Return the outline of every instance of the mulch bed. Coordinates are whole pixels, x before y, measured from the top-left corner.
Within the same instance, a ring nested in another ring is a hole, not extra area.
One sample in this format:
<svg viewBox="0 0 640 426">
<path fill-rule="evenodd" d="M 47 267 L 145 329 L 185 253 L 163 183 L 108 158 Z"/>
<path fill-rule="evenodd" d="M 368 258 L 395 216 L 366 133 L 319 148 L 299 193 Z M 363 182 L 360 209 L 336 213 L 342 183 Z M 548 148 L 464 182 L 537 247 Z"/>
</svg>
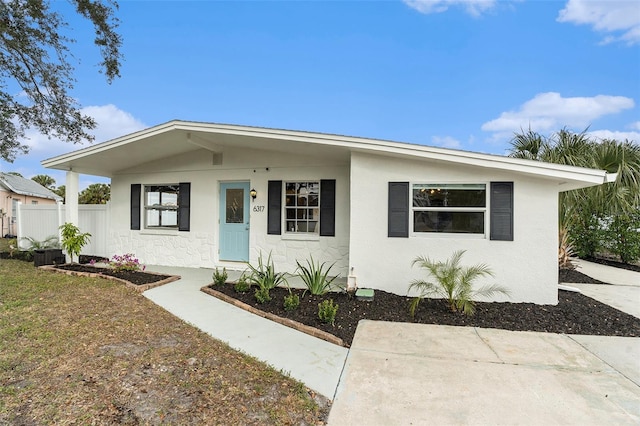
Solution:
<svg viewBox="0 0 640 426">
<path fill-rule="evenodd" d="M 640 272 L 640 266 L 635 264 L 630 264 L 614 261 L 609 259 L 588 257 L 590 258 L 583 259 L 590 262 L 591 262 L 619 268 L 637 272 Z"/>
<path fill-rule="evenodd" d="M 579 293 L 559 291 L 559 302 L 556 306 L 527 303 L 494 303 L 477 302 L 475 315 L 471 317 L 451 312 L 443 300 L 425 299 L 420 303 L 414 319 L 409 315 L 408 308 L 411 299 L 375 289 L 374 301 L 361 301 L 345 293 L 333 293 L 323 296 L 302 295 L 303 290 L 295 289 L 290 290 L 300 296 L 300 307 L 294 311 L 288 312 L 283 309 L 283 298 L 289 291 L 283 287 L 271 290 L 272 301 L 261 304 L 257 303 L 252 291 L 238 294 L 230 283 L 222 285 L 212 285 L 208 287 L 260 310 L 319 329 L 342 339 L 346 346 L 350 346 L 358 324 L 361 319 L 430 324 L 492 328 L 517 331 L 531 331 L 557 333 L 612 336 L 640 337 L 640 319 L 611 307 Z M 318 304 L 329 298 L 339 305 L 335 325 L 325 324 L 318 319 Z"/>
<path fill-rule="evenodd" d="M 63 264 L 52 266 L 43 266 L 39 268 L 50 270 L 65 272 L 74 275 L 86 275 L 117 280 L 131 286 L 141 292 L 179 279 L 179 276 L 167 275 L 155 273 L 139 271 L 115 271 L 110 268 L 90 266 L 78 264 Z"/>
<path fill-rule="evenodd" d="M 600 284 L 611 285 L 609 284 L 590 277 L 574 269 L 559 269 L 559 283 L 573 283 L 596 284 Z"/>
</svg>

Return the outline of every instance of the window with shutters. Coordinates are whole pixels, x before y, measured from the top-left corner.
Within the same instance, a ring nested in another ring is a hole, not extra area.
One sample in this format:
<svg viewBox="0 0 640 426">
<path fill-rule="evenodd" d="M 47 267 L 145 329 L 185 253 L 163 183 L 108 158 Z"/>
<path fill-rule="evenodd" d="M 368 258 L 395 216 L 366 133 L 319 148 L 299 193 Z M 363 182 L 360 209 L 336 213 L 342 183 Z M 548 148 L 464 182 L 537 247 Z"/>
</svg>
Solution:
<svg viewBox="0 0 640 426">
<path fill-rule="evenodd" d="M 305 233 L 318 234 L 319 230 L 320 212 L 320 182 L 316 181 L 304 181 L 300 182 L 285 182 L 285 232 L 290 233 Z"/>
<path fill-rule="evenodd" d="M 486 184 L 412 184 L 412 220 L 414 233 L 468 234 L 485 235 L 485 218 L 487 211 L 487 195 Z"/>
<path fill-rule="evenodd" d="M 178 229 L 178 217 L 180 184 L 168 184 L 164 185 L 144 185 L 144 206 L 145 228 L 150 229 L 166 228 L 173 229 Z"/>
</svg>

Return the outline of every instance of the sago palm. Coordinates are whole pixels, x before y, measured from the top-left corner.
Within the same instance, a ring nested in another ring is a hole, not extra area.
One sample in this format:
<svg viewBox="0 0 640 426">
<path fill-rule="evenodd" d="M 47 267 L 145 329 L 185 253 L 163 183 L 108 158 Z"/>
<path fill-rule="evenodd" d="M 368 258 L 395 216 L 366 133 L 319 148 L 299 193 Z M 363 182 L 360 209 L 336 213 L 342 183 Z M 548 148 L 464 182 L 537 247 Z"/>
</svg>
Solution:
<svg viewBox="0 0 640 426">
<path fill-rule="evenodd" d="M 481 277 L 494 275 L 486 264 L 479 264 L 472 266 L 462 266 L 460 262 L 465 250 L 460 250 L 453 253 L 452 257 L 444 261 L 435 261 L 427 257 L 420 256 L 413 260 L 412 266 L 417 265 L 427 271 L 433 281 L 413 280 L 409 287 L 409 291 L 415 290 L 419 293 L 412 301 L 410 308 L 411 317 L 415 315 L 415 311 L 420 301 L 425 297 L 445 299 L 453 312 L 459 311 L 467 315 L 473 315 L 475 311 L 475 303 L 473 299 L 477 297 L 489 297 L 495 294 L 510 294 L 505 288 L 498 285 L 487 285 L 475 290 L 472 282 Z"/>
</svg>

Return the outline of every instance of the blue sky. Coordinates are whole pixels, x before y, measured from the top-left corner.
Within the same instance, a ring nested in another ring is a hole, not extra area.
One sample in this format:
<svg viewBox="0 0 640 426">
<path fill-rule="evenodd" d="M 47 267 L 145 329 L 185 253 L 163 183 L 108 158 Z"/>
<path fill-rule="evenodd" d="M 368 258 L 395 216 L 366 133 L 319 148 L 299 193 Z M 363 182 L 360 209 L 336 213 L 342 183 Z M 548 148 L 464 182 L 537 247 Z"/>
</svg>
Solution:
<svg viewBox="0 0 640 426">
<path fill-rule="evenodd" d="M 96 143 L 175 119 L 258 126 L 361 136 L 504 155 L 515 131 L 530 128 L 546 135 L 565 127 L 579 132 L 587 128 L 593 137 L 640 140 L 640 1 L 465 1 L 306 1 L 200 2 L 121 1 L 118 14 L 125 58 L 120 77 L 109 86 L 98 70 L 99 55 L 92 43 L 92 28 L 73 16 L 66 2 L 54 2 L 68 20 L 73 38 L 77 81 L 73 94 L 86 112 L 97 120 Z M 26 177 L 47 173 L 64 185 L 64 173 L 41 168 L 40 160 L 81 148 L 29 132 L 30 153 L 19 157 L 13 164 L 0 162 L 0 171 L 18 171 Z M 107 179 L 82 175 L 81 187 Z"/>
</svg>

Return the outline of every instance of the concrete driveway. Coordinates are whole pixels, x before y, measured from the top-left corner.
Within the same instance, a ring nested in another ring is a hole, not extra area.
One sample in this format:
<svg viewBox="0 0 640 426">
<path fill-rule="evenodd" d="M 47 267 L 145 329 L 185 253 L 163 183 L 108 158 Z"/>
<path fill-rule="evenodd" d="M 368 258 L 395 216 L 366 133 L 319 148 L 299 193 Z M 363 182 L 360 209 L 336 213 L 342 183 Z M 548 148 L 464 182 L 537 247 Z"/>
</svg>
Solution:
<svg viewBox="0 0 640 426">
<path fill-rule="evenodd" d="M 620 351 L 614 351 L 620 359 L 602 359 L 586 349 L 571 336 L 547 333 L 521 332 L 477 328 L 362 321 L 357 330 L 334 401 L 329 418 L 329 425 L 405 425 L 568 424 L 582 425 L 627 424 L 640 424 L 640 386 L 614 367 L 617 362 L 626 365 L 631 372 L 639 370 L 637 356 L 640 352 L 640 338 L 612 338 L 611 343 L 620 346 Z"/>
</svg>

